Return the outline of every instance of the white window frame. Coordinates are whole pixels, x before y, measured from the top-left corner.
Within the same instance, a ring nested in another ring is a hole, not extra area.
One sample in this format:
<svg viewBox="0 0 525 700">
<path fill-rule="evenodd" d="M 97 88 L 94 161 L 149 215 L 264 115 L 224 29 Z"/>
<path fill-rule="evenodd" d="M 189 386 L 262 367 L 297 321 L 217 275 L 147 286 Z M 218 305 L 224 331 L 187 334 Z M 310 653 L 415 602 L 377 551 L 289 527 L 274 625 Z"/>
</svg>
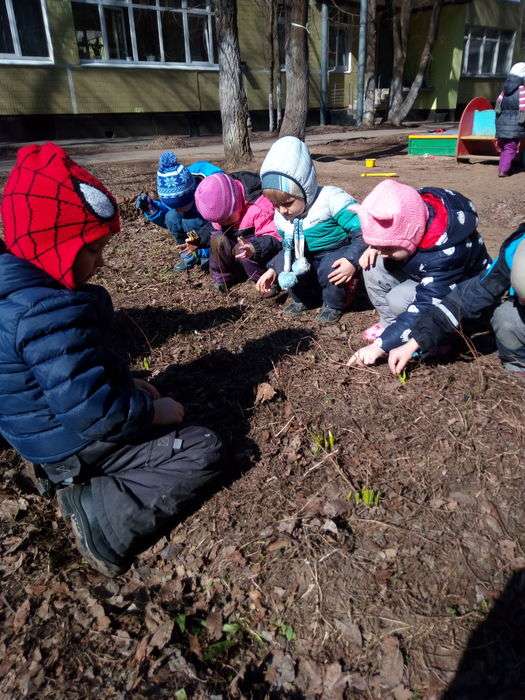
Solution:
<svg viewBox="0 0 525 700">
<path fill-rule="evenodd" d="M 181 0 L 181 8 L 174 8 L 162 6 L 160 0 L 156 0 L 150 5 L 143 5 L 130 0 L 70 0 L 79 4 L 92 5 L 98 6 L 100 22 L 103 40 L 103 59 L 80 59 L 81 65 L 87 67 L 94 66 L 138 68 L 158 68 L 162 69 L 171 68 L 191 70 L 218 70 L 218 65 L 216 61 L 217 49 L 214 45 L 213 38 L 213 27 L 214 15 L 212 7 L 212 0 L 206 0 L 206 9 L 190 8 L 186 0 Z M 107 53 L 108 47 L 106 24 L 103 7 L 123 8 L 127 9 L 131 44 L 132 60 L 110 59 Z M 138 56 L 137 39 L 135 27 L 134 9 L 149 11 L 156 13 L 160 61 L 139 60 Z M 173 62 L 165 61 L 164 46 L 161 17 L 161 12 L 172 12 L 182 15 L 186 62 Z M 189 37 L 188 15 L 207 17 L 207 51 L 211 60 L 206 62 L 191 60 L 191 49 Z"/>
<path fill-rule="evenodd" d="M 329 24 L 331 29 L 335 30 L 336 34 L 336 40 L 335 55 L 338 56 L 338 44 L 340 32 L 344 32 L 347 36 L 348 42 L 351 46 L 352 42 L 353 27 L 350 22 L 351 21 L 345 22 L 340 18 L 346 15 L 350 20 L 351 13 L 344 13 L 339 10 L 336 10 L 337 14 L 335 19 L 329 18 Z M 352 73 L 352 65 L 353 55 L 350 47 L 346 54 L 347 62 L 347 66 L 342 65 L 330 66 L 328 67 L 329 72 L 349 74 Z M 330 31 L 329 33 L 328 41 L 330 41 Z"/>
<path fill-rule="evenodd" d="M 23 56 L 21 49 L 19 35 L 13 4 L 13 0 L 5 0 L 7 13 L 13 44 L 14 53 L 0 53 L 0 64 L 35 64 L 37 65 L 54 63 L 54 55 L 49 26 L 46 0 L 40 0 L 46 42 L 48 53 L 48 57 L 28 56 Z"/>
<path fill-rule="evenodd" d="M 516 38 L 516 31 L 512 32 L 512 38 L 508 49 L 509 53 L 509 57 L 507 69 L 502 73 L 496 73 L 502 36 L 503 32 L 510 32 L 513 30 L 507 30 L 494 27 L 468 26 L 465 40 L 462 67 L 462 77 L 473 78 L 501 78 L 506 76 L 511 65 Z M 473 30 L 477 31 L 482 30 L 483 34 L 479 55 L 477 72 L 467 72 L 469 59 L 471 35 Z M 487 37 L 487 31 L 494 31 L 498 32 L 492 64 L 492 69 L 490 73 L 480 71 L 483 65 L 484 50 L 487 40 L 491 41 L 494 37 Z"/>
</svg>

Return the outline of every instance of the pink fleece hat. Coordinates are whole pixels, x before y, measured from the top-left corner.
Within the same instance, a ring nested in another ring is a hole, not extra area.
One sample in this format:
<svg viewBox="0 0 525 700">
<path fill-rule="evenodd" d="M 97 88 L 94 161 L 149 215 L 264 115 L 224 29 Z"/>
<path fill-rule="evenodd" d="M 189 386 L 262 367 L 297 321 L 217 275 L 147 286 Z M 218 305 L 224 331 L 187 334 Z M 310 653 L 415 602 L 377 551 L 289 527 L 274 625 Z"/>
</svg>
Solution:
<svg viewBox="0 0 525 700">
<path fill-rule="evenodd" d="M 405 184 L 391 180 L 384 180 L 377 185 L 367 196 L 361 204 L 351 205 L 349 209 L 356 212 L 360 219 L 363 238 L 368 245 L 383 247 L 401 247 L 411 253 L 415 251 L 425 232 L 428 216 L 428 209 L 423 199 L 416 189 Z"/>
<path fill-rule="evenodd" d="M 242 183 L 223 173 L 216 173 L 202 179 L 195 192 L 195 203 L 198 210 L 202 217 L 208 221 L 220 223 L 227 220 L 237 211 L 241 208 L 244 202 L 244 189 Z"/>
</svg>

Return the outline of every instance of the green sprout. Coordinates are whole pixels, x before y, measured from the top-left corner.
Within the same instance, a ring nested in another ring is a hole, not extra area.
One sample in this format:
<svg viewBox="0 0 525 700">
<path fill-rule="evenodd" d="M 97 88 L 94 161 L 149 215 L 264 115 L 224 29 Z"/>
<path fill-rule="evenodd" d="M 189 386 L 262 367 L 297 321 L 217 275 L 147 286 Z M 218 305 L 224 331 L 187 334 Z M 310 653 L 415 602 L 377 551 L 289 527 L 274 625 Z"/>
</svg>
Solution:
<svg viewBox="0 0 525 700">
<path fill-rule="evenodd" d="M 381 498 L 380 492 L 374 489 L 366 487 L 363 487 L 357 491 L 348 493 L 347 500 L 353 500 L 356 505 L 364 505 L 369 508 L 378 506 Z"/>
<path fill-rule="evenodd" d="M 399 382 L 402 386 L 406 385 L 408 381 L 408 375 L 405 368 L 397 376 L 397 378 Z"/>
<path fill-rule="evenodd" d="M 336 439 L 334 435 L 331 430 L 318 432 L 313 434 L 312 439 L 312 453 L 317 454 L 324 451 L 331 452 L 334 450 Z"/>
</svg>

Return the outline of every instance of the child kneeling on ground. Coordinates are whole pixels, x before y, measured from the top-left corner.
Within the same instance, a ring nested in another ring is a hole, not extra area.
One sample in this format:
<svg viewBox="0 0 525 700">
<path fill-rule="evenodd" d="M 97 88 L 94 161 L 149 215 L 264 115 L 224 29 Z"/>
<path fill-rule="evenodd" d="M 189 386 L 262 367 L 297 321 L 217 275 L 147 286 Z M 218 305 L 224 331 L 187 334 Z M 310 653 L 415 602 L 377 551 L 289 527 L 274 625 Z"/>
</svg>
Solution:
<svg viewBox="0 0 525 700">
<path fill-rule="evenodd" d="M 197 209 L 206 221 L 212 222 L 213 232 L 211 236 L 210 269 L 214 285 L 220 292 L 225 293 L 230 286 L 244 277 L 256 283 L 265 270 L 265 263 L 281 249 L 280 239 L 273 221 L 273 207 L 270 201 L 262 194 L 260 177 L 256 174 L 245 170 L 229 174 L 215 174 L 202 181 L 196 190 L 195 197 Z"/>
<path fill-rule="evenodd" d="M 339 187 L 318 185 L 316 170 L 307 146 L 299 139 L 287 135 L 275 142 L 268 153 L 261 167 L 261 179 L 264 193 L 275 206 L 275 222 L 283 243 L 283 251 L 268 264 L 268 270 L 257 283 L 261 294 L 268 294 L 277 280 L 280 287 L 290 293 L 291 301 L 284 310 L 287 315 L 297 316 L 323 302 L 317 319 L 323 324 L 337 322 L 350 303 L 349 287 L 356 278 L 359 258 L 365 248 L 362 240 L 359 218 L 350 208 L 357 201 Z"/>
<path fill-rule="evenodd" d="M 370 299 L 381 319 L 362 335 L 371 344 L 357 351 L 350 360 L 350 364 L 370 365 L 407 341 L 419 314 L 428 308 L 441 303 L 442 299 L 460 282 L 476 276 L 491 261 L 484 243 L 477 231 L 478 219 L 473 203 L 459 193 L 439 188 L 423 188 L 418 190 L 405 184 L 385 179 L 375 187 L 361 204 L 353 207 L 360 217 L 364 240 L 369 246 L 361 258 L 365 284 Z"/>
<path fill-rule="evenodd" d="M 211 227 L 200 215 L 195 206 L 195 192 L 198 185 L 204 178 L 212 174 L 222 172 L 218 166 L 205 161 L 199 161 L 191 164 L 187 167 L 178 162 L 176 155 L 170 151 L 165 151 L 160 156 L 157 174 L 157 191 L 159 199 L 155 200 L 143 193 L 137 197 L 135 206 L 142 211 L 146 219 L 168 230 L 175 240 L 181 251 L 180 259 L 174 266 L 174 271 L 181 272 L 191 269 L 198 263 L 207 272 L 209 264 L 209 242 Z"/>
<path fill-rule="evenodd" d="M 72 161 L 62 149 L 50 143 L 41 146 L 33 145 L 20 149 L 4 190 L 1 210 L 5 243 L 0 254 L 0 394 L 0 434 L 32 465 L 45 482 L 58 489 L 59 508 L 71 524 L 79 549 L 94 568 L 111 577 L 127 569 L 132 557 L 206 492 L 219 475 L 220 440 L 207 428 L 181 425 L 185 413 L 181 404 L 160 394 L 150 383 L 132 378 L 127 364 L 114 354 L 104 336 L 113 317 L 111 297 L 103 287 L 85 284 L 102 264 L 103 249 L 110 237 L 121 229 L 115 197 L 92 175 Z"/>
<path fill-rule="evenodd" d="M 499 355 L 505 369 L 525 380 L 525 224 L 522 224 L 502 245 L 497 258 L 488 269 L 476 277 L 460 284 L 438 304 L 429 309 L 417 319 L 407 343 L 393 350 L 389 356 L 389 365 L 394 374 L 401 372 L 416 351 L 429 352 L 451 334 L 459 329 L 462 321 L 478 319 L 488 312 L 491 316 L 491 322 L 495 335 Z"/>
</svg>

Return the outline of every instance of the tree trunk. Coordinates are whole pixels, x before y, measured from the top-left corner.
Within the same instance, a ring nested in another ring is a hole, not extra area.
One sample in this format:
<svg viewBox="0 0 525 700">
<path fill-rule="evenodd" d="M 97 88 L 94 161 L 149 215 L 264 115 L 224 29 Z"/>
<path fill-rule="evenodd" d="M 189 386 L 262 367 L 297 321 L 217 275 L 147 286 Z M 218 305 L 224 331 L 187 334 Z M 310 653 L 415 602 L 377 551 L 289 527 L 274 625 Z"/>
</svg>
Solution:
<svg viewBox="0 0 525 700">
<path fill-rule="evenodd" d="M 365 69 L 365 92 L 363 118 L 363 125 L 373 128 L 375 121 L 375 108 L 376 74 L 377 70 L 376 65 L 376 54 L 377 50 L 376 41 L 377 23 L 376 25 L 377 13 L 376 0 L 368 0 L 367 40 L 366 66 Z"/>
<path fill-rule="evenodd" d="M 289 0 L 286 4 L 285 22 L 286 40 L 286 57 L 285 61 L 286 73 L 286 100 L 284 117 L 280 129 L 280 136 L 292 135 L 304 140 L 308 105 L 308 36 L 306 28 L 308 17 L 308 0 Z"/>
<path fill-rule="evenodd" d="M 394 0 L 391 4 L 393 15 L 392 19 L 393 37 L 393 64 L 392 79 L 390 89 L 390 103 L 388 115 L 388 121 L 392 121 L 393 117 L 399 109 L 403 98 L 402 94 L 404 70 L 407 52 L 408 35 L 412 5 L 412 0 L 400 0 L 397 6 Z"/>
<path fill-rule="evenodd" d="M 215 6 L 218 43 L 219 83 L 219 94 L 224 148 L 226 161 L 228 166 L 238 166 L 253 159 L 250 143 L 248 125 L 248 105 L 242 77 L 237 25 L 237 17 L 236 0 L 214 0 Z"/>
<path fill-rule="evenodd" d="M 442 4 L 444 0 L 434 0 L 426 40 L 421 55 L 417 74 L 406 97 L 392 116 L 391 120 L 394 125 L 399 126 L 412 108 L 419 94 L 424 78 L 425 73 L 432 53 L 432 49 L 436 38 Z"/>
</svg>

